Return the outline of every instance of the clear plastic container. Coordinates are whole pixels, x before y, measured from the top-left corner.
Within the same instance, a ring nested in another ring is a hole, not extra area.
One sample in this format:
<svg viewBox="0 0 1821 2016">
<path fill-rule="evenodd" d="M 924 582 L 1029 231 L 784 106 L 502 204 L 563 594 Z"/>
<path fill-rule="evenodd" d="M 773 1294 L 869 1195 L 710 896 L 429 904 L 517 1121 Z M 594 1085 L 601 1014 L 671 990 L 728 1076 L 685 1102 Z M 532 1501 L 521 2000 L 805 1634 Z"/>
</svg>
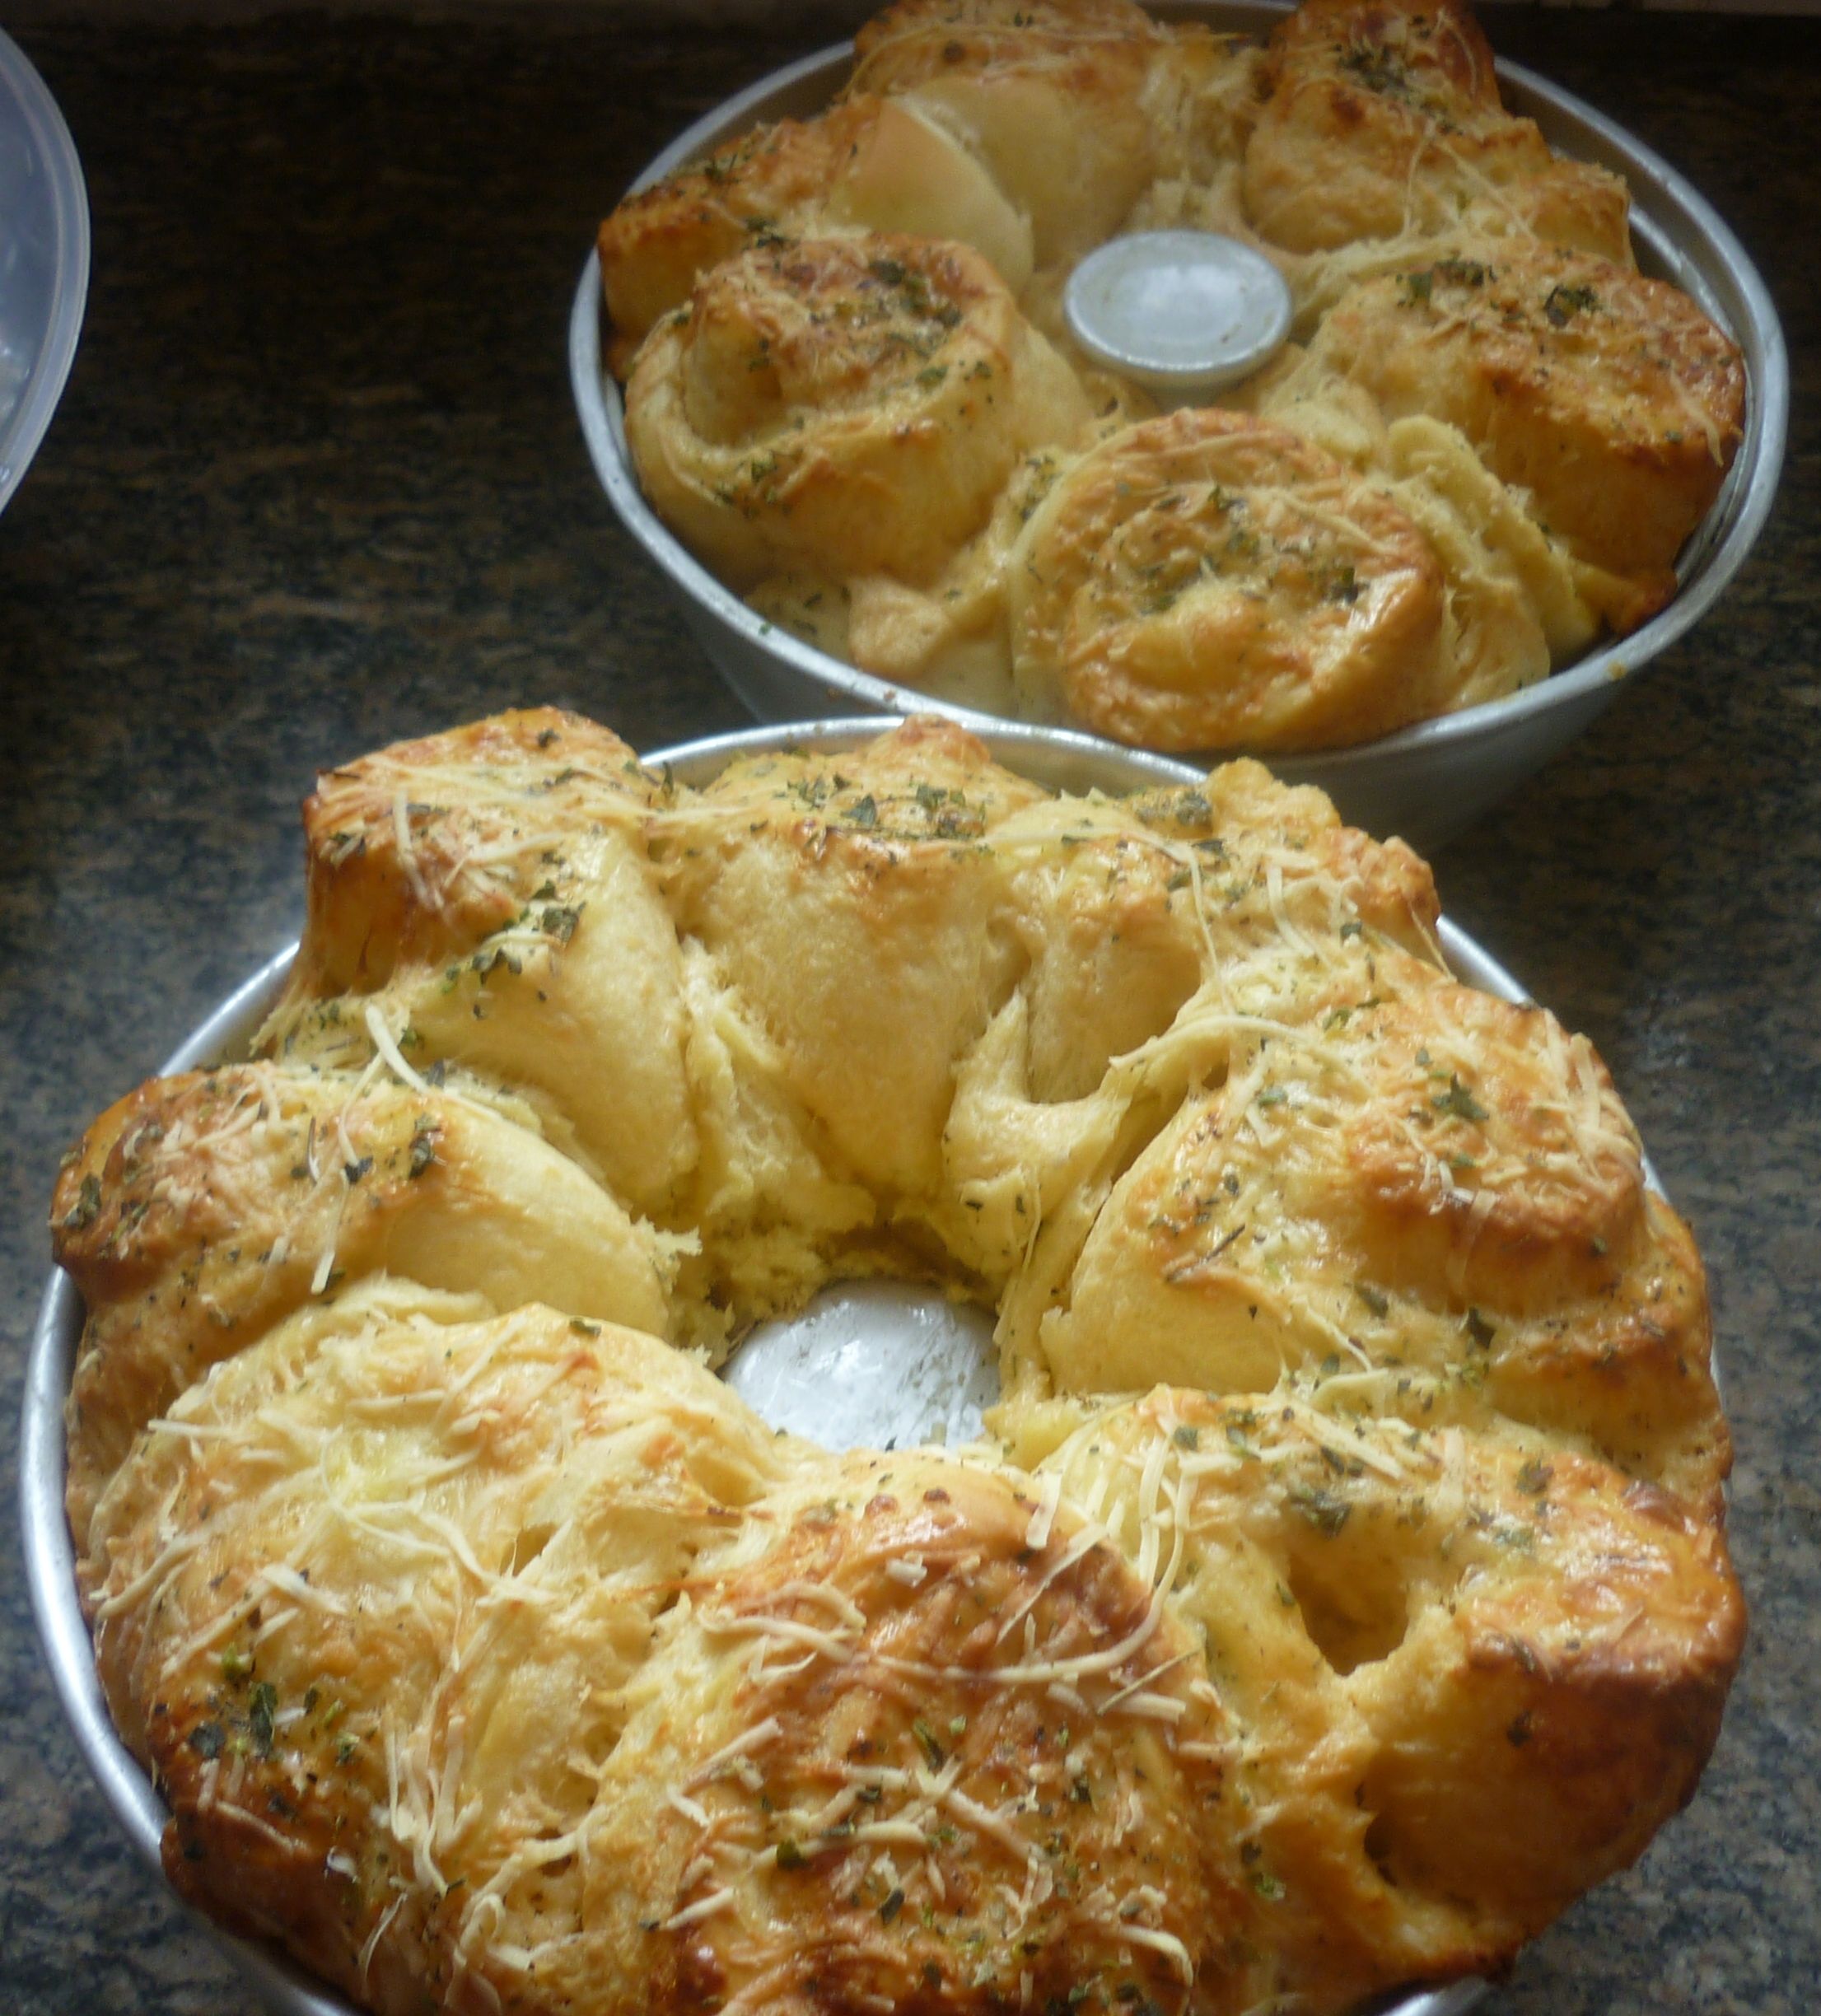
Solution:
<svg viewBox="0 0 1821 2016">
<path fill-rule="evenodd" d="M 65 385 L 77 343 L 87 292 L 90 245 L 86 192 L 77 155 L 67 125 L 44 82 L 16 44 L 0 32 L 0 508 L 3 508 L 35 454 Z"/>
</svg>

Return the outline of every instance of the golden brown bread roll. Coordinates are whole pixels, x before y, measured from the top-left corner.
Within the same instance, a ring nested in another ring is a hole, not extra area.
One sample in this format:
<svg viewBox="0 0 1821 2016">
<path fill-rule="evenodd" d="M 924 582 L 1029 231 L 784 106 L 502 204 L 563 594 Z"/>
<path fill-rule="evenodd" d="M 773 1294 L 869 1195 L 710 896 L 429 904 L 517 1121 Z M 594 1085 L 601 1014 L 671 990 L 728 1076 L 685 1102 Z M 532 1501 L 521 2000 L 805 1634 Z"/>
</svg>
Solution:
<svg viewBox="0 0 1821 2016">
<path fill-rule="evenodd" d="M 601 225 L 597 245 L 606 302 L 614 334 L 611 362 L 623 376 L 639 344 L 662 317 L 688 300 L 699 275 L 740 251 L 799 233 L 805 220 L 818 217 L 843 166 L 871 130 L 879 110 L 875 100 L 863 100 L 841 105 L 806 122 L 787 119 L 758 128 L 649 189 L 629 194 Z"/>
<path fill-rule="evenodd" d="M 1428 544 L 1403 511 L 1357 475 L 1289 432 L 1240 413 L 1188 408 L 1114 433 L 1064 471 L 1032 516 L 1010 572 L 1014 673 L 1027 694 L 1116 739 L 1167 749 L 1316 747 L 1366 740 L 1436 710 L 1444 677 L 1444 578 Z"/>
<path fill-rule="evenodd" d="M 99 1491 L 138 1430 L 188 1385 L 282 1316 L 342 1284 L 390 1271 L 442 1290 L 483 1293 L 498 1308 L 538 1299 L 577 1314 L 662 1328 L 666 1320 L 665 1250 L 614 1200 L 541 1137 L 533 1111 L 487 1084 L 412 1088 L 391 1079 L 325 1077 L 254 1065 L 150 1081 L 98 1119 L 59 1178 L 54 1210 L 60 1259 L 95 1310 L 72 1386 L 71 1524 L 81 1536 Z"/>
<path fill-rule="evenodd" d="M 1342 298 L 1310 347 L 1311 361 L 1366 389 L 1389 418 L 1422 413 L 1458 428 L 1496 476 L 1529 492 L 1540 520 L 1593 570 L 1617 578 L 1599 590 L 1622 627 L 1638 623 L 1673 594 L 1674 556 L 1717 495 L 1742 433 L 1745 378 L 1738 348 L 1679 291 L 1600 259 L 1499 240 L 1361 284 Z"/>
<path fill-rule="evenodd" d="M 1168 1586 L 1198 1631 L 1235 1723 L 1235 1788 L 1249 1817 L 1244 1855 L 1285 1962 L 1276 1985 L 1314 2008 L 1344 2007 L 1387 1979 L 1482 1969 L 1635 1852 L 1641 1812 L 1686 1799 L 1714 1734 L 1744 1622 L 1737 1589 L 1713 1531 L 1669 1497 L 1536 1438 L 1494 1429 L 1393 1424 L 1282 1393 L 1237 1401 L 1161 1387 L 1145 1400 L 1092 1413 L 1038 1467 L 1133 1552 L 1169 1551 Z M 1042 1436 L 1018 1452 L 1035 1461 Z"/>
<path fill-rule="evenodd" d="M 887 573 L 913 581 L 931 578 L 963 541 L 983 525 L 1017 460 L 1031 447 L 1072 436 L 1090 418 L 1086 399 L 1071 371 L 1020 315 L 1011 295 L 983 259 L 958 243 L 872 235 L 815 240 L 743 254 L 699 282 L 687 314 L 661 327 L 640 352 L 627 392 L 627 435 L 641 480 L 656 509 L 694 551 L 742 588 L 793 563 L 842 576 Z"/>
<path fill-rule="evenodd" d="M 1194 1669 L 1195 1649 L 1123 1553 L 1016 1471 L 979 1457 L 960 1463 L 925 1452 L 815 1459 L 762 1505 L 697 1584 L 695 1609 L 641 1675 L 628 1774 L 684 1793 L 645 1830 L 629 1808 L 607 1837 L 607 1852 L 637 1873 L 617 1917 L 665 1913 L 646 1938 L 674 2007 L 745 1995 L 749 2006 L 988 2008 L 1091 1992 L 1179 2009 L 1193 1983 L 1197 2007 L 1239 2016 L 1268 1979 L 1249 1938 L 1256 1911 L 1223 1781 L 1230 1760 L 1226 1715 Z"/>
<path fill-rule="evenodd" d="M 1342 1364 L 1363 1374 L 1394 1357 L 1402 1382 L 1369 1381 L 1376 1411 L 1413 1420 L 1454 1415 L 1463 1380 L 1510 1418 L 1565 1430 L 1571 1410 L 1587 1447 L 1712 1505 L 1730 1457 L 1704 1365 L 1705 1286 L 1685 1241 L 1642 1190 L 1637 1144 L 1590 1045 L 1565 1037 L 1549 1016 L 1442 982 L 1407 954 L 1366 948 L 1287 977 L 1276 954 L 1229 982 L 1233 1010 L 1255 1036 L 1216 1090 L 1188 1095 L 1120 1178 L 1074 1262 L 1068 1306 L 1043 1318 L 1041 1353 L 1050 1379 L 1067 1392 L 1128 1390 L 1151 1377 L 1216 1392 L 1262 1391 L 1282 1371 Z M 1564 1333 L 1632 1338 L 1627 1351 L 1563 1351 Z"/>
<path fill-rule="evenodd" d="M 536 710 L 404 744 L 322 778 L 304 810 L 311 908 L 319 922 L 262 1037 L 282 1055 L 364 1069 L 374 1052 L 371 1019 L 343 1015 L 337 998 L 348 991 L 369 998 L 381 1029 L 411 1052 L 510 1077 L 554 1136 L 642 1211 L 669 1198 L 693 1152 L 675 939 L 637 838 L 638 817 L 665 796 L 619 739 L 577 717 Z M 577 1062 L 612 1058 L 612 1072 L 595 1076 Z"/>
<path fill-rule="evenodd" d="M 1265 100 L 1246 145 L 1243 189 L 1249 219 L 1262 236 L 1299 254 L 1328 250 L 1365 240 L 1430 236 L 1464 228 L 1534 237 L 1630 264 L 1627 194 L 1622 180 L 1604 170 L 1554 155 L 1533 121 L 1506 115 L 1499 96 L 1492 51 L 1476 21 L 1459 0 L 1306 0 L 1272 32 L 1267 60 Z"/>
<path fill-rule="evenodd" d="M 295 978 L 259 1062 L 151 1085 L 100 1120 L 59 1182 L 54 1235 L 88 1306 L 70 1424 L 71 1514 L 100 1673 L 119 1728 L 171 1803 L 166 1862 L 180 1888 L 229 1923 L 275 1939 L 367 2006 L 550 2012 L 808 2008 L 829 1994 L 941 2012 L 1072 1993 L 1235 2015 L 1277 1995 L 1326 2014 L 1404 1981 L 1495 1966 L 1685 1800 L 1712 1740 L 1743 1626 L 1722 1534 L 1728 1439 L 1711 1379 L 1706 1287 L 1685 1228 L 1644 1186 L 1639 1145 L 1597 1057 L 1548 1017 L 1460 987 L 1436 951 L 1434 884 L 1410 851 L 1344 828 L 1324 797 L 1237 763 L 1194 787 L 1073 800 L 1012 777 L 952 725 L 913 723 L 855 750 L 749 758 L 698 791 L 648 773 L 603 730 L 547 710 L 407 744 L 330 772 L 311 805 L 311 910 Z M 997 1446 L 833 1455 L 766 1427 L 707 1369 L 745 1325 L 842 1277 L 885 1272 L 998 1304 Z M 677 1067 L 689 1127 L 642 1186 L 586 1145 L 614 1093 Z M 479 975 L 500 985 L 443 1021 L 424 1010 Z M 512 1032 L 483 1057 L 465 1030 L 497 1014 Z"/>
<path fill-rule="evenodd" d="M 1050 0 L 1039 7 L 1005 0 L 954 5 L 954 0 L 901 0 L 868 21 L 855 38 L 853 87 L 862 93 L 910 93 L 966 143 L 1030 222 L 1037 267 L 1065 266 L 1114 234 L 1150 180 L 1206 164 L 1206 133 L 1230 63 L 1221 44 L 1202 30 L 1169 30 L 1126 0 Z"/>
<path fill-rule="evenodd" d="M 584 1819 L 629 1715 L 626 1691 L 679 1584 L 707 1541 L 731 1528 L 787 1457 L 768 1430 L 689 1359 L 648 1337 L 537 1308 L 489 1318 L 484 1304 L 379 1283 L 290 1318 L 180 1402 L 100 1502 L 88 1584 L 101 1678 L 124 1734 L 155 1766 L 175 1812 L 165 1865 L 179 1889 L 236 1927 L 279 1938 L 357 2001 L 387 2012 L 419 2005 L 427 1988 L 471 2008 L 486 2000 L 469 1971 L 522 1995 L 525 1966 L 513 1960 L 579 1906 L 586 1865 L 563 1867 L 548 1844 Z"/>
<path fill-rule="evenodd" d="M 1016 292 L 1029 279 L 1034 262 L 1030 225 L 957 135 L 913 94 L 884 100 L 863 93 L 807 121 L 782 120 L 719 148 L 704 161 L 627 197 L 601 226 L 598 247 L 607 307 L 613 328 L 609 362 L 623 377 L 639 345 L 663 316 L 687 302 L 700 275 L 737 254 L 843 226 L 960 240 L 982 253 Z"/>
</svg>

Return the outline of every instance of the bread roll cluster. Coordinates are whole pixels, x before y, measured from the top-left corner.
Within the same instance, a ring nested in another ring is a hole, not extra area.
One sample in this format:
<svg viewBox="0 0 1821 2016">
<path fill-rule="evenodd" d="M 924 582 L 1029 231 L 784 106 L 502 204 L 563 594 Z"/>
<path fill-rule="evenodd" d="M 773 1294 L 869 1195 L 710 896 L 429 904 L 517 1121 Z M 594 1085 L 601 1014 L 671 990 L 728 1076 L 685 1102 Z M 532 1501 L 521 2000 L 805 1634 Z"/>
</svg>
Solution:
<svg viewBox="0 0 1821 2016">
<path fill-rule="evenodd" d="M 95 1122 L 58 1181 L 54 1236 L 87 1308 L 69 1411 L 69 1513 L 101 1682 L 118 1728 L 170 1804 L 164 1860 L 176 1887 L 225 1925 L 276 1941 L 356 2003 L 383 2013 L 1049 2009 L 1338 2012 L 1398 1985 L 1497 1966 L 1687 1799 L 1713 1739 L 1744 1630 L 1721 1499 L 1728 1461 L 1701 1266 L 1680 1220 L 1645 1187 L 1638 1140 L 1595 1053 L 1543 1011 L 1477 994 L 1446 971 L 1428 870 L 1247 762 L 1125 800 L 1047 794 L 946 723 L 912 723 L 851 752 L 749 758 L 698 790 L 647 769 L 605 730 L 552 711 L 505 716 L 330 771 L 308 803 L 309 918 L 297 964 L 250 1061 L 150 1082 Z M 764 1423 L 714 1376 L 745 1328 L 840 1278 L 892 1274 L 994 1307 L 1002 1398 L 978 1446 L 832 1454 Z"/>
<path fill-rule="evenodd" d="M 686 544 L 767 618 L 860 668 L 1001 714 L 1078 725 L 1155 749 L 1313 749 L 1356 743 L 1539 680 L 1609 630 L 1633 629 L 1674 595 L 1676 554 L 1716 497 L 1742 434 L 1745 386 L 1739 352 L 1685 295 L 1635 270 L 1623 183 L 1602 168 L 1555 156 L 1534 124 L 1504 110 L 1486 40 L 1459 0 L 1308 0 L 1261 45 L 1150 19 L 1127 0 L 898 0 L 859 32 L 851 82 L 826 113 L 761 128 L 621 204 L 600 232 L 612 361 L 624 376 L 628 438 L 646 495 Z M 1291 286 L 1297 340 L 1211 410 L 1163 415 L 1143 389 L 1094 365 L 1073 346 L 1061 306 L 1068 275 L 1085 254 L 1123 232 L 1184 225 L 1228 233 L 1272 258 Z M 1248 416 L 1246 512 L 1272 504 L 1245 556 L 1198 509 L 1162 525 L 1160 493 L 1111 473 L 1153 469 L 1159 440 L 1233 441 L 1231 413 Z M 1392 580 L 1418 552 L 1426 617 Z M 915 300 L 868 275 L 913 273 Z"/>
</svg>

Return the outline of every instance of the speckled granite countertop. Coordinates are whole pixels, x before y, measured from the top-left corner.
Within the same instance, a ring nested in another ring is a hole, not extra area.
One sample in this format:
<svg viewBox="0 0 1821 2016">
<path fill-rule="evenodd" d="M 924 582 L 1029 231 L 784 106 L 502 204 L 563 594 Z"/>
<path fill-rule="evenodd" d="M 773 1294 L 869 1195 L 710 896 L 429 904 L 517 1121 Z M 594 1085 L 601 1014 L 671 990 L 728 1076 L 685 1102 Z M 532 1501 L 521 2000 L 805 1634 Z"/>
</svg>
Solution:
<svg viewBox="0 0 1821 2016">
<path fill-rule="evenodd" d="M 594 712 L 643 747 L 743 724 L 595 488 L 567 399 L 565 307 L 595 221 L 637 165 L 698 110 L 773 64 L 829 38 L 832 13 L 717 35 L 541 8 L 526 17 L 281 16 L 231 25 L 98 25 L 44 16 L 15 30 L 63 105 L 87 166 L 95 217 L 95 277 L 82 351 L 47 444 L 0 527 L 0 2008 L 21 2016 L 216 2016 L 250 2005 L 236 1976 L 122 1846 L 64 1729 L 40 1664 L 18 1561 L 13 1468 L 21 1354 L 49 1257 L 42 1218 L 58 1151 L 299 922 L 297 805 L 316 765 L 511 702 L 551 699 Z M 1539 1941 L 1487 2006 L 1501 2016 L 1651 2010 L 1809 2011 L 1820 1980 L 1821 1405 L 1807 1374 L 1821 1343 L 1821 1254 L 1811 1188 L 1821 1168 L 1821 665 L 1808 590 L 1819 567 L 1814 134 L 1821 127 L 1821 31 L 1804 25 L 1526 13 L 1493 16 L 1499 45 L 1603 105 L 1692 175 L 1745 239 L 1778 296 L 1796 367 L 1796 427 L 1777 519 L 1730 601 L 1529 791 L 1442 857 L 1448 909 L 1603 1050 L 1711 1264 L 1739 1456 L 1732 1517 L 1754 1629 L 1717 1754 L 1694 1803 L 1644 1860 Z"/>
</svg>

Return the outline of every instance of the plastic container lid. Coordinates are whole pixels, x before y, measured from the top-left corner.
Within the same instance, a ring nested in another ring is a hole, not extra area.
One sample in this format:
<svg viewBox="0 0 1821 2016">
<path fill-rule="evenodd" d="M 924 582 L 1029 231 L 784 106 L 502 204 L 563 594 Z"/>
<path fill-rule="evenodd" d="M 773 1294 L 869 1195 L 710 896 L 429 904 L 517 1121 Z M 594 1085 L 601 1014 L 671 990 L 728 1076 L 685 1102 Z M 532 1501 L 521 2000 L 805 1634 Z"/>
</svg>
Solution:
<svg viewBox="0 0 1821 2016">
<path fill-rule="evenodd" d="M 1280 348 L 1289 331 L 1292 310 L 1289 287 L 1271 261 L 1237 240 L 1211 232 L 1174 230 L 1138 233 L 1111 240 L 1084 259 L 1070 278 L 1064 306 L 1071 329 L 1083 348 L 1099 361 L 1156 390 L 1187 396 L 1219 389 L 1252 373 Z"/>
</svg>

